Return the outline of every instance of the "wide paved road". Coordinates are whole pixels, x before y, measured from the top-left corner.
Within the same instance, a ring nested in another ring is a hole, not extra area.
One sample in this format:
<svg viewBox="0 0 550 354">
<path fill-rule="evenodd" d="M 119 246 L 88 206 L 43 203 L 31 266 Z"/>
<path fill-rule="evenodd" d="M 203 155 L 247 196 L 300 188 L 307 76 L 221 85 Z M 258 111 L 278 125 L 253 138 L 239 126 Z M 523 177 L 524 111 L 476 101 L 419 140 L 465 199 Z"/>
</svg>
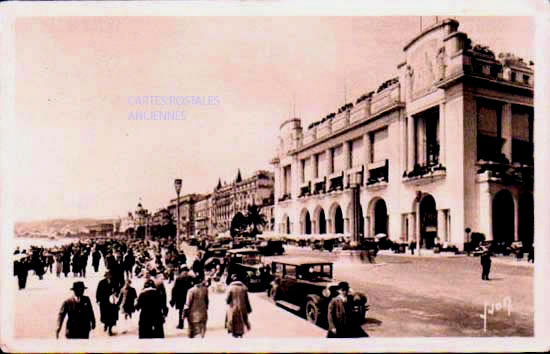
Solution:
<svg viewBox="0 0 550 354">
<path fill-rule="evenodd" d="M 381 255 L 376 258 L 376 264 L 365 263 L 357 255 L 353 256 L 348 252 L 329 252 L 314 251 L 304 248 L 287 247 L 287 255 L 305 255 L 321 258 L 335 262 L 334 271 L 335 278 L 348 281 L 353 288 L 367 293 L 371 305 L 364 328 L 368 331 L 369 335 L 389 337 L 398 336 L 414 337 L 419 336 L 530 336 L 534 335 L 533 290 L 533 268 L 501 264 L 493 262 L 490 281 L 482 281 L 479 258 L 461 256 L 457 257 L 417 257 L 397 255 Z M 512 303 L 510 317 L 507 311 L 501 310 L 487 315 L 486 330 L 484 330 L 484 320 L 480 317 L 484 312 L 484 303 L 492 304 L 503 303 L 504 297 L 509 297 Z"/>
</svg>

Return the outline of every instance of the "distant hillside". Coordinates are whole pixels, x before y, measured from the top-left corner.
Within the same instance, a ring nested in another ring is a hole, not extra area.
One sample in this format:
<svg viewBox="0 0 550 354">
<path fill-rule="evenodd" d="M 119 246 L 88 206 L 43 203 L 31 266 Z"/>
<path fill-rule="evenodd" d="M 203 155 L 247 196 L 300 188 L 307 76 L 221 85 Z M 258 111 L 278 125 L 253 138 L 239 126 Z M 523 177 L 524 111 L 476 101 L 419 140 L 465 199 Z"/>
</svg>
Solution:
<svg viewBox="0 0 550 354">
<path fill-rule="evenodd" d="M 73 233 L 77 233 L 88 226 L 101 223 L 111 223 L 116 219 L 100 219 L 85 218 L 81 219 L 56 219 L 39 221 L 21 222 L 15 222 L 15 234 L 20 235 L 26 233 L 37 233 L 46 234 L 59 233 L 64 235 L 68 232 Z"/>
</svg>

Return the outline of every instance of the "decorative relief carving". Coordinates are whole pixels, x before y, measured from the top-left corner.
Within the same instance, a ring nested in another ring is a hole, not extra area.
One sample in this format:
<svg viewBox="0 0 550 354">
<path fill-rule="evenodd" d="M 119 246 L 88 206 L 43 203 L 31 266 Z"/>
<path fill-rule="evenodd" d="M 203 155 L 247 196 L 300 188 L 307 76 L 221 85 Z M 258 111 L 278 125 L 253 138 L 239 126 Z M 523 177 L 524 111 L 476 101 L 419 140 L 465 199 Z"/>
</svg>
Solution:
<svg viewBox="0 0 550 354">
<path fill-rule="evenodd" d="M 446 53 L 445 48 L 444 46 L 439 49 L 436 59 L 437 65 L 437 73 L 436 77 L 437 81 L 441 81 L 445 78 L 446 62 Z"/>
<path fill-rule="evenodd" d="M 432 88 L 435 81 L 439 81 L 445 75 L 445 66 L 446 54 L 444 49 L 442 49 L 440 41 L 436 39 L 432 39 L 421 46 L 411 54 L 407 61 L 410 67 L 407 68 L 407 71 L 409 79 L 409 99 L 415 99 L 425 94 Z"/>
</svg>

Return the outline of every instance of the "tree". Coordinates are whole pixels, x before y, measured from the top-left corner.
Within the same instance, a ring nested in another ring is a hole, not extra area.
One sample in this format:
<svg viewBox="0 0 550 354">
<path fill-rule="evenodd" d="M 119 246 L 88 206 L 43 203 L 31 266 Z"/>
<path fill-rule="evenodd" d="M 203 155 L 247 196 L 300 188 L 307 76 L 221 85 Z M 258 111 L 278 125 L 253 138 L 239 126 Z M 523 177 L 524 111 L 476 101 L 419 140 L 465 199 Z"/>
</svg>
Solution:
<svg viewBox="0 0 550 354">
<path fill-rule="evenodd" d="M 239 235 L 245 232 L 248 227 L 248 222 L 247 218 L 241 213 L 240 212 L 236 213 L 231 222 L 230 233 L 231 236 L 234 237 Z"/>
<path fill-rule="evenodd" d="M 256 237 L 255 236 L 260 233 L 258 227 L 259 226 L 264 226 L 267 222 L 264 215 L 261 212 L 261 207 L 254 204 L 248 206 L 247 214 L 246 218 L 248 227 L 249 226 L 253 226 L 252 232 L 252 236 Z"/>
</svg>

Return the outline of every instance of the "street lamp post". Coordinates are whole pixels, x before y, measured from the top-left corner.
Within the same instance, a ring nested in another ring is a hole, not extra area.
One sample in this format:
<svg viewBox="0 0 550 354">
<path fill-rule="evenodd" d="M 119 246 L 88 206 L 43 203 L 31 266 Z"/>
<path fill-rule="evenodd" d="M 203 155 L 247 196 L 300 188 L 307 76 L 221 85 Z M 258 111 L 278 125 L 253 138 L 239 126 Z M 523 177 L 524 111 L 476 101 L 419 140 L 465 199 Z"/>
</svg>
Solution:
<svg viewBox="0 0 550 354">
<path fill-rule="evenodd" d="M 177 213 L 177 220 L 176 224 L 177 228 L 176 242 L 177 242 L 176 248 L 179 252 L 180 248 L 180 221 L 179 202 L 179 198 L 182 185 L 182 179 L 175 179 L 174 184 L 177 195 L 176 209 Z"/>
<path fill-rule="evenodd" d="M 350 186 L 352 190 L 352 243 L 355 248 L 360 245 L 362 240 L 360 240 L 359 221 L 359 189 L 361 181 L 361 175 L 355 172 L 350 175 Z"/>
</svg>

